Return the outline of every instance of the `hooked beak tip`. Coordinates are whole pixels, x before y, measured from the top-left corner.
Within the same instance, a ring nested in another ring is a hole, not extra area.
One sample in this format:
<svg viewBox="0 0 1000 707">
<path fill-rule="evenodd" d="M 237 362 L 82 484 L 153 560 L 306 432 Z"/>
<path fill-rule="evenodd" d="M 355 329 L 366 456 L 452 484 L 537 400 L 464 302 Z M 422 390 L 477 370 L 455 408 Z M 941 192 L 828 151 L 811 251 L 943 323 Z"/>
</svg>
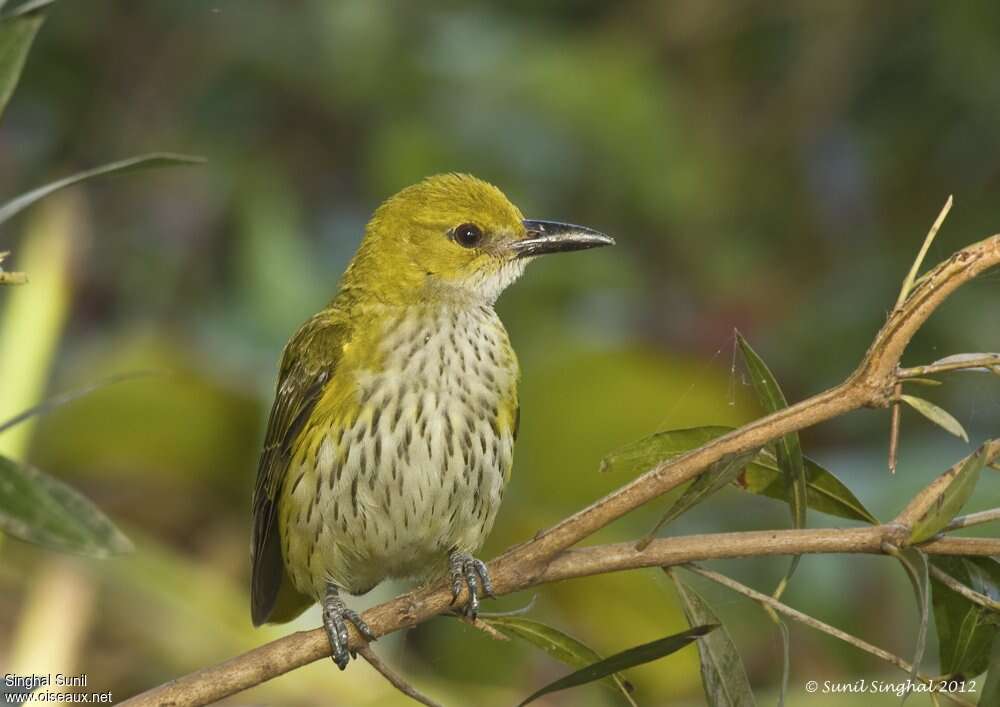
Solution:
<svg viewBox="0 0 1000 707">
<path fill-rule="evenodd" d="M 566 252 L 615 245 L 616 241 L 608 235 L 587 227 L 551 221 L 525 220 L 523 223 L 528 237 L 514 243 L 512 247 L 517 257 L 532 257 L 549 253 Z"/>
</svg>

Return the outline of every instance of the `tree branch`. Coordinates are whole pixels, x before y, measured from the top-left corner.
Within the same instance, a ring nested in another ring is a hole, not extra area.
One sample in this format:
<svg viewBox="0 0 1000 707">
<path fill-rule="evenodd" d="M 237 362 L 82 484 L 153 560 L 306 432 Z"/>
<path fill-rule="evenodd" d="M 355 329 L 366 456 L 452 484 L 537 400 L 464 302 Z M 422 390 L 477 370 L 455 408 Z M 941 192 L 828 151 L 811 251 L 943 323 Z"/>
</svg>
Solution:
<svg viewBox="0 0 1000 707">
<path fill-rule="evenodd" d="M 693 478 L 722 457 L 756 449 L 777 438 L 863 407 L 887 407 L 891 401 L 902 354 L 912 337 L 941 303 L 962 285 L 1000 263 L 1000 234 L 960 250 L 921 277 L 903 303 L 893 310 L 856 370 L 843 382 L 826 391 L 746 425 L 685 454 L 668 460 L 527 542 L 510 549 L 489 565 L 497 594 L 505 594 L 548 581 L 646 565 L 645 560 L 655 557 L 656 565 L 675 563 L 717 557 L 816 552 L 876 552 L 883 539 L 900 546 L 908 531 L 901 525 L 889 525 L 845 531 L 809 530 L 695 536 L 654 541 L 641 553 L 635 552 L 634 543 L 568 551 L 570 547 L 620 517 Z M 127 705 L 202 705 L 225 697 L 330 654 L 330 648 L 323 630 L 296 633 L 228 661 L 178 679 L 129 700 Z M 363 618 L 378 636 L 415 625 L 449 609 L 452 598 L 449 589 L 439 586 L 420 589 L 366 611 Z M 970 538 L 941 538 L 921 547 L 928 552 L 942 551 L 951 554 L 994 554 L 1000 551 L 996 541 Z M 699 543 L 700 555 L 678 552 L 676 543 Z M 360 646 L 358 633 L 351 627 L 350 644 Z"/>
<path fill-rule="evenodd" d="M 520 576 L 512 570 L 495 570 L 493 575 L 494 591 L 499 596 L 519 591 L 534 585 L 623 570 L 684 564 L 697 561 L 770 555 L 789 555 L 823 553 L 855 553 L 882 554 L 882 541 L 900 541 L 907 533 L 901 526 L 882 525 L 864 528 L 763 531 L 695 535 L 653 540 L 643 551 L 636 550 L 634 541 L 565 551 L 555 558 L 525 584 L 520 583 Z M 322 628 L 289 635 L 225 662 L 178 679 L 122 703 L 131 707 L 158 705 L 204 705 L 330 655 L 329 642 Z M 364 619 L 375 634 L 381 636 L 446 611 L 451 603 L 450 590 L 441 587 L 416 590 L 365 612 Z M 920 549 L 930 554 L 986 556 L 1000 554 L 1000 539 L 945 537 L 923 544 Z M 364 646 L 353 632 L 351 646 Z"/>
</svg>

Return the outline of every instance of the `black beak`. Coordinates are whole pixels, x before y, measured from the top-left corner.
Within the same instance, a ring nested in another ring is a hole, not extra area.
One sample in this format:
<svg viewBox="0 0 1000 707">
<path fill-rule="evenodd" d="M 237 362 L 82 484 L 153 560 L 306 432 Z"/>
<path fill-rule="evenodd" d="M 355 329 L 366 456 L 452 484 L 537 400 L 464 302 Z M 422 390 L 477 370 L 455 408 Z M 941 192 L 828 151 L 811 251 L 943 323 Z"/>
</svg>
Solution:
<svg viewBox="0 0 1000 707">
<path fill-rule="evenodd" d="M 518 258 L 536 256 L 550 253 L 565 252 L 614 245 L 614 239 L 593 229 L 581 226 L 551 221 L 525 220 L 523 224 L 527 232 L 525 239 L 514 242 L 511 246 Z"/>
</svg>

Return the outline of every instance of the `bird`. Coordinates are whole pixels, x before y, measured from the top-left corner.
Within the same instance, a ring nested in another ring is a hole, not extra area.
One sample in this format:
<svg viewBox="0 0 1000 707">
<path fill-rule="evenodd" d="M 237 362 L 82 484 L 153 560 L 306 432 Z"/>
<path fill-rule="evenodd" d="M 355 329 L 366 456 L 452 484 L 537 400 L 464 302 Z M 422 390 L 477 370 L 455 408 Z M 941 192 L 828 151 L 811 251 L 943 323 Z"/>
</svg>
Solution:
<svg viewBox="0 0 1000 707">
<path fill-rule="evenodd" d="M 360 615 L 345 605 L 341 594 L 362 595 L 388 577 L 429 581 L 450 577 L 453 603 L 468 589 L 464 613 L 475 621 L 482 597 L 493 596 L 488 567 L 475 556 L 493 526 L 511 470 L 520 417 L 517 389 L 519 365 L 505 328 L 493 307 L 498 297 L 537 256 L 614 245 L 612 237 L 586 227 L 553 221 L 527 220 L 498 187 L 466 173 L 433 175 L 394 194 L 376 209 L 330 303 L 304 323 L 284 346 L 252 498 L 251 615 L 254 625 L 289 622 L 314 603 L 319 603 L 334 662 L 342 671 L 350 661 L 348 622 L 369 642 L 376 638 Z"/>
</svg>

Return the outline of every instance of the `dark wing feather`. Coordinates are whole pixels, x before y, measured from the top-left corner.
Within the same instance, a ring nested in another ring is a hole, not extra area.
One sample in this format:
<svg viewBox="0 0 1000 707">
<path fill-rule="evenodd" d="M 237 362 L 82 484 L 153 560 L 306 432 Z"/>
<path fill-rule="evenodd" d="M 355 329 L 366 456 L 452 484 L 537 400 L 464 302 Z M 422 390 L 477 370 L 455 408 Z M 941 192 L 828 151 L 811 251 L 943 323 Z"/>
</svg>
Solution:
<svg viewBox="0 0 1000 707">
<path fill-rule="evenodd" d="M 268 620 L 274 608 L 285 572 L 278 526 L 278 495 L 287 472 L 295 440 L 306 424 L 326 385 L 332 377 L 341 354 L 347 329 L 326 311 L 307 321 L 291 339 L 284 351 L 275 397 L 270 414 L 252 502 L 253 528 L 251 555 L 252 574 L 251 585 L 251 611 L 254 625 L 260 625 Z"/>
</svg>

